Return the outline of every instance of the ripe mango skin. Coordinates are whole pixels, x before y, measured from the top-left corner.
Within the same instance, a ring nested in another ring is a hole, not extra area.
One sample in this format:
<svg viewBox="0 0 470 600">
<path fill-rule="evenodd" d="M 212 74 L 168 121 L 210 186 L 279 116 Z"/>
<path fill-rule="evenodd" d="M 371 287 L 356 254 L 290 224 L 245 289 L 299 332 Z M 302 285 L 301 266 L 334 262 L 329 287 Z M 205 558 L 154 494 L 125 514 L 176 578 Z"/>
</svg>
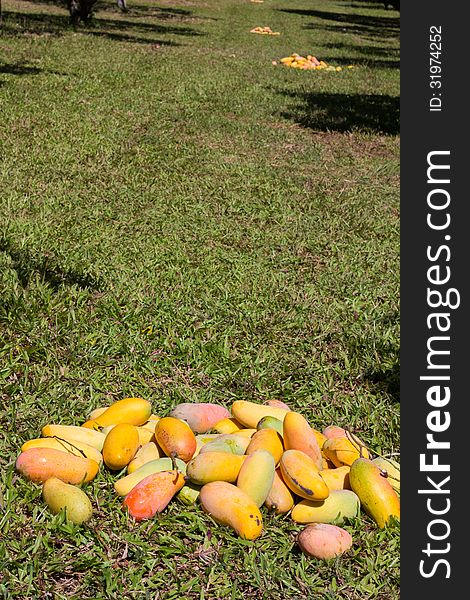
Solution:
<svg viewBox="0 0 470 600">
<path fill-rule="evenodd" d="M 285 483 L 295 494 L 303 498 L 311 500 L 323 500 L 328 497 L 329 493 L 328 487 L 322 478 L 320 472 L 312 458 L 299 450 L 291 449 L 284 452 L 279 463 L 282 476 Z"/>
<path fill-rule="evenodd" d="M 307 556 L 323 560 L 327 560 L 332 559 L 342 554 L 351 548 L 352 544 L 352 536 L 345 530 L 340 527 L 331 524 L 315 523 L 306 526 L 297 536 L 297 542 L 301 550 Z"/>
<path fill-rule="evenodd" d="M 155 429 L 155 437 L 158 444 L 165 454 L 170 457 L 176 457 L 186 462 L 194 456 L 197 446 L 195 435 L 187 423 L 174 417 L 164 417 L 157 422 Z"/>
<path fill-rule="evenodd" d="M 258 404 L 248 401 L 237 400 L 233 402 L 231 408 L 232 416 L 247 428 L 255 429 L 262 418 L 266 416 L 272 416 L 282 421 L 289 410 L 273 406 Z"/>
<path fill-rule="evenodd" d="M 63 451 L 50 448 L 39 448 L 30 449 L 20 453 L 16 461 L 16 468 L 19 472 L 30 480 L 37 483 L 43 483 L 48 479 L 52 477 L 57 477 L 66 483 L 75 484 L 80 484 L 89 482 L 95 477 L 99 469 L 98 463 L 92 459 L 79 457 Z"/>
<path fill-rule="evenodd" d="M 101 452 L 104 444 L 105 436 L 102 432 L 84 428 L 79 426 L 69 425 L 62 425 L 48 424 L 43 427 L 41 431 L 42 437 L 55 437 L 66 440 L 71 442 L 78 441 L 89 444 Z"/>
<path fill-rule="evenodd" d="M 260 429 L 252 436 L 246 449 L 246 454 L 249 455 L 259 449 L 267 450 L 273 457 L 276 466 L 278 464 L 284 451 L 284 448 L 281 436 L 273 429 L 266 428 L 268 429 Z"/>
<path fill-rule="evenodd" d="M 330 439 L 338 437 L 346 437 L 347 433 L 345 429 L 339 426 L 333 425 L 329 425 L 323 429 L 323 435 L 328 439 Z"/>
<path fill-rule="evenodd" d="M 386 477 L 382 476 L 379 467 L 374 464 L 372 460 L 364 458 L 357 458 L 351 466 L 349 477 L 351 488 L 357 495 L 365 512 L 375 521 L 379 528 L 384 528 L 392 517 L 400 520 L 400 499 Z"/>
<path fill-rule="evenodd" d="M 125 496 L 142 480 L 149 475 L 158 472 L 172 470 L 173 466 L 172 459 L 168 457 L 163 457 L 147 462 L 131 473 L 115 481 L 114 486 L 116 493 L 120 496 Z M 179 459 L 175 459 L 175 466 L 181 473 L 186 474 L 186 463 L 185 463 Z"/>
<path fill-rule="evenodd" d="M 317 441 L 317 437 L 306 419 L 299 413 L 290 410 L 285 416 L 283 424 L 283 430 L 284 448 L 287 450 L 292 449 L 299 450 L 310 456 L 320 470 L 323 464 L 321 450 Z"/>
<path fill-rule="evenodd" d="M 214 520 L 220 524 L 230 526 L 242 539 L 253 540 L 261 536 L 263 524 L 261 512 L 253 500 L 243 491 L 236 486 L 230 483 L 222 481 L 214 481 L 202 486 L 199 496 L 199 501 L 204 512 L 212 516 Z"/>
<path fill-rule="evenodd" d="M 126 398 L 115 402 L 108 407 L 105 411 L 100 414 L 94 419 L 88 421 L 82 426 L 93 429 L 121 423 L 126 423 L 138 426 L 147 422 L 152 412 L 152 408 L 150 402 L 141 398 Z"/>
<path fill-rule="evenodd" d="M 211 482 L 220 481 L 235 483 L 239 474 L 242 465 L 246 458 L 246 455 L 238 455 L 221 452 L 207 452 L 198 455 L 187 463 L 187 474 L 191 481 L 198 485 L 204 485 Z"/>
<path fill-rule="evenodd" d="M 51 448 L 64 451 L 79 457 L 85 457 L 93 459 L 101 466 L 103 459 L 102 454 L 94 447 L 82 442 L 76 441 L 71 442 L 53 437 L 43 437 L 29 440 L 24 443 L 21 448 L 21 452 L 36 447 Z"/>
<path fill-rule="evenodd" d="M 241 436 L 236 434 L 221 434 L 216 439 L 205 444 L 200 448 L 199 453 L 202 454 L 208 452 L 225 452 L 233 454 L 241 455 L 245 454 L 246 449 L 250 443 L 250 439 L 245 436 Z"/>
<path fill-rule="evenodd" d="M 181 403 L 170 412 L 170 416 L 174 417 L 187 422 L 192 431 L 197 434 L 209 432 L 220 420 L 231 417 L 229 410 L 222 406 L 214 403 Z"/>
<path fill-rule="evenodd" d="M 127 467 L 127 474 L 130 474 L 136 471 L 140 467 L 145 464 L 151 461 L 156 460 L 160 458 L 160 452 L 158 446 L 152 442 L 148 442 L 140 447 L 137 451 L 133 458 L 129 463 Z"/>
<path fill-rule="evenodd" d="M 228 434 L 235 433 L 244 427 L 236 420 L 232 417 L 228 417 L 220 420 L 212 427 L 212 431 L 216 433 L 223 434 Z"/>
<path fill-rule="evenodd" d="M 58 514 L 61 510 L 65 511 L 66 518 L 73 523 L 80 524 L 86 522 L 92 517 L 93 511 L 91 502 L 87 495 L 79 488 L 74 485 L 66 483 L 55 477 L 51 477 L 44 482 L 42 489 L 42 496 L 45 502 L 53 514 Z"/>
<path fill-rule="evenodd" d="M 260 448 L 248 455 L 242 465 L 235 485 L 242 490 L 250 497 L 251 497 L 257 506 L 261 507 L 265 501 L 271 489 L 273 483 L 275 471 L 275 462 L 271 453 L 264 449 Z"/>
<path fill-rule="evenodd" d="M 121 423 L 114 426 L 107 435 L 104 443 L 102 452 L 104 462 L 109 469 L 117 471 L 127 466 L 133 458 L 139 447 L 139 434 L 136 426 L 125 423 Z"/>
<path fill-rule="evenodd" d="M 399 494 L 400 492 L 400 464 L 393 459 L 389 459 L 380 457 L 373 458 L 373 461 L 381 470 L 387 473 L 387 478 L 389 482 L 395 491 Z"/>
<path fill-rule="evenodd" d="M 273 483 L 264 504 L 268 509 L 273 511 L 277 514 L 284 514 L 290 511 L 294 505 L 294 499 L 290 489 L 286 486 L 278 467 L 275 472 Z"/>
<path fill-rule="evenodd" d="M 265 402 L 266 405 L 273 407 L 285 409 L 290 411 L 291 409 L 287 404 L 280 400 L 274 399 Z"/>
<path fill-rule="evenodd" d="M 343 465 L 345 466 L 334 468 L 320 470 L 320 474 L 327 485 L 330 491 L 340 490 L 345 489 L 351 489 L 349 481 L 349 477 L 350 467 L 347 465 Z"/>
<path fill-rule="evenodd" d="M 123 506 L 127 508 L 129 513 L 136 521 L 140 521 L 151 518 L 156 514 L 164 510 L 175 494 L 183 488 L 185 481 L 183 474 L 175 470 L 161 471 L 147 476 L 134 487 L 126 496 L 123 502 Z"/>
<path fill-rule="evenodd" d="M 336 437 L 327 439 L 323 445 L 322 450 L 324 456 L 332 462 L 337 467 L 345 465 L 351 466 L 354 461 L 361 456 L 366 458 L 370 458 L 366 448 L 359 445 L 347 437 Z"/>
<path fill-rule="evenodd" d="M 350 490 L 335 490 L 330 492 L 329 497 L 322 501 L 316 501 L 302 500 L 293 507 L 291 514 L 293 521 L 300 523 L 328 523 L 338 525 L 342 525 L 346 519 L 357 517 L 360 512 L 360 501 L 357 495 Z"/>
<path fill-rule="evenodd" d="M 271 416 L 265 416 L 258 422 L 257 426 L 257 430 L 272 429 L 276 431 L 282 438 L 283 436 L 283 423 L 281 420 Z"/>
</svg>

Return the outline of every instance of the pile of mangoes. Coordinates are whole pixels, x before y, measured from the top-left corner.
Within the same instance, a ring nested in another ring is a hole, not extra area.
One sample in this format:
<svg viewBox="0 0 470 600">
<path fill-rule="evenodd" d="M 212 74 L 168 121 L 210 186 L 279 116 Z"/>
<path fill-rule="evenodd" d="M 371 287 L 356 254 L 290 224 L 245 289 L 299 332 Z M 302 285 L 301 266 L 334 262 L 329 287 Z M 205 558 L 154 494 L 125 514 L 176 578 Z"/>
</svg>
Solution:
<svg viewBox="0 0 470 600">
<path fill-rule="evenodd" d="M 281 64 L 288 67 L 305 70 L 316 70 L 337 71 L 341 71 L 343 67 L 337 66 L 337 67 L 329 65 L 326 62 L 318 60 L 315 56 L 309 54 L 305 57 L 293 52 L 291 55 L 280 59 Z"/>
<path fill-rule="evenodd" d="M 250 30 L 250 33 L 253 33 L 265 35 L 276 35 L 276 36 L 280 35 L 280 32 L 275 32 L 268 26 L 266 26 L 262 27 L 258 26 Z"/>
<path fill-rule="evenodd" d="M 331 559 L 349 549 L 352 543 L 351 535 L 341 527 L 348 519 L 359 516 L 362 508 L 381 529 L 393 518 L 400 519 L 400 463 L 373 454 L 360 439 L 340 426 L 330 425 L 321 431 L 312 427 L 305 417 L 277 399 L 261 404 L 238 400 L 228 409 L 216 403 L 181 403 L 162 418 L 152 413 L 152 403 L 141 398 L 125 398 L 105 407 L 95 409 L 82 425 L 47 424 L 42 428 L 41 436 L 24 443 L 16 462 L 16 470 L 30 480 L 42 485 L 42 497 L 53 514 L 64 510 L 67 518 L 76 523 L 84 523 L 92 517 L 92 505 L 83 488 L 104 468 L 115 474 L 114 490 L 122 499 L 122 506 L 135 521 L 150 519 L 164 510 L 173 498 L 187 505 L 198 505 L 218 523 L 232 528 L 242 539 L 255 540 L 263 531 L 263 511 L 290 515 L 294 522 L 307 525 L 296 540 L 305 555 Z"/>
</svg>

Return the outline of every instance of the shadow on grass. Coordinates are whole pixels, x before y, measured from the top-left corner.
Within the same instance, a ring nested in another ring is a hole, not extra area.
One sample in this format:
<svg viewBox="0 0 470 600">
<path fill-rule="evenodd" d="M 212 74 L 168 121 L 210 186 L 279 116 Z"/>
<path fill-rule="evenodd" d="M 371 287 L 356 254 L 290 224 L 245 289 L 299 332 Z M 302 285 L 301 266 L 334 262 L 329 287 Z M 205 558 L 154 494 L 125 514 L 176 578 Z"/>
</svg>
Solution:
<svg viewBox="0 0 470 600">
<path fill-rule="evenodd" d="M 23 288 L 27 288 L 32 276 L 37 274 L 56 291 L 61 285 L 75 285 L 82 289 L 87 289 L 95 291 L 102 291 L 103 287 L 103 283 L 93 275 L 81 272 L 71 269 L 64 269 L 55 263 L 52 258 L 44 254 L 40 255 L 30 253 L 26 250 L 17 248 L 14 244 L 8 237 L 2 236 L 0 239 L 0 251 L 9 255 L 13 263 L 12 268 L 16 271 L 18 279 Z"/>
<path fill-rule="evenodd" d="M 398 38 L 400 30 L 400 21 L 399 17 L 394 16 L 387 17 L 363 15 L 348 13 L 336 13 L 317 10 L 287 9 L 277 9 L 281 12 L 302 16 L 313 17 L 320 20 L 303 26 L 304 29 L 321 29 L 325 31 L 348 33 L 369 38 Z M 335 25 L 325 24 L 324 21 L 328 21 L 336 23 Z"/>
<path fill-rule="evenodd" d="M 77 30 L 81 33 L 137 43 L 145 43 L 178 46 L 179 44 L 175 42 L 151 38 L 147 38 L 142 35 L 165 34 L 187 36 L 198 36 L 206 34 L 189 27 L 178 27 L 147 23 L 136 22 L 119 19 L 101 19 L 95 18 L 90 24 L 79 26 Z M 73 30 L 69 17 L 65 15 L 55 15 L 11 12 L 6 10 L 3 14 L 2 30 L 3 34 L 18 35 L 24 35 L 25 33 L 41 35 L 47 34 L 52 35 L 61 35 L 67 31 Z"/>
<path fill-rule="evenodd" d="M 280 91 L 283 94 L 302 102 L 292 111 L 281 112 L 281 116 L 294 121 L 303 127 L 322 132 L 330 131 L 343 132 L 361 131 L 389 135 L 397 135 L 400 129 L 399 120 L 400 99 L 389 95 L 367 94 L 348 94 L 317 92 L 301 93 L 286 91 Z"/>
</svg>

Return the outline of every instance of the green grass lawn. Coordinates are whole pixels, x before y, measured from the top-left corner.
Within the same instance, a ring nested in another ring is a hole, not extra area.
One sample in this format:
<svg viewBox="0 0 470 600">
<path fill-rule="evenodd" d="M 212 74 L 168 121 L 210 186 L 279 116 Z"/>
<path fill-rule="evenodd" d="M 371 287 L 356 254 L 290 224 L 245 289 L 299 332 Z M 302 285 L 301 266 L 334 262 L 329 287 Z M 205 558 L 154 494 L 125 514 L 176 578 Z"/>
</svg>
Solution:
<svg viewBox="0 0 470 600">
<path fill-rule="evenodd" d="M 265 531 L 255 543 L 239 540 L 231 530 L 218 526 L 196 506 L 187 508 L 175 501 L 156 520 L 135 524 L 122 510 L 105 469 L 87 488 L 96 512 L 88 525 L 78 527 L 48 514 L 38 487 L 15 474 L 14 463 L 23 442 L 38 435 L 46 423 L 81 424 L 91 409 L 131 395 L 147 398 L 161 417 L 179 402 L 219 402 L 228 407 L 234 399 L 282 399 L 320 429 L 334 423 L 352 428 L 377 454 L 399 454 L 399 14 L 378 3 L 338 0 L 267 0 L 258 4 L 245 0 L 129 0 L 129 13 L 121 14 L 111 0 L 99 2 L 93 23 L 73 30 L 63 5 L 52 0 L 3 0 L 3 21 L 0 27 L 0 471 L 0 595 L 5 598 L 147 599 L 390 599 L 399 597 L 399 527 L 379 530 L 365 514 L 345 526 L 355 539 L 352 551 L 327 563 L 303 557 L 294 541 L 300 526 L 264 511 Z M 292 53 L 309 54 L 344 69 L 339 72 L 299 71 L 279 65 L 279 59 Z M 250 35 L 250 28 L 268 25 L 281 36 Z"/>
</svg>

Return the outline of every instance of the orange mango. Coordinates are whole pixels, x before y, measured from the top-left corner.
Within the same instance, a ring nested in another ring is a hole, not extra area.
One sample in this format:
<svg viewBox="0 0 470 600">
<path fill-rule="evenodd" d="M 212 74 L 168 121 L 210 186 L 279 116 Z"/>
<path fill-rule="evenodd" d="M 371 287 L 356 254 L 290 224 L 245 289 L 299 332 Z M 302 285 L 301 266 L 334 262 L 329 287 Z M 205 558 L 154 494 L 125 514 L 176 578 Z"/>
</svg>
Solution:
<svg viewBox="0 0 470 600">
<path fill-rule="evenodd" d="M 230 483 L 223 481 L 214 481 L 203 486 L 200 491 L 199 498 L 202 509 L 220 524 L 231 527 L 242 539 L 253 540 L 261 536 L 263 524 L 261 512 L 255 502 L 242 490 Z"/>
<path fill-rule="evenodd" d="M 350 489 L 349 478 L 350 467 L 347 464 L 338 468 L 324 469 L 320 471 L 321 476 L 327 485 L 330 491 L 345 489 Z"/>
<path fill-rule="evenodd" d="M 180 472 L 176 470 L 171 470 L 167 471 L 162 471 L 149 475 L 139 482 L 126 496 L 123 502 L 123 506 L 126 507 L 129 513 L 136 521 L 140 521 L 151 518 L 156 514 L 162 512 L 176 493 L 183 488 L 185 482 L 184 475 Z"/>
<path fill-rule="evenodd" d="M 274 429 L 260 429 L 252 436 L 246 449 L 246 454 L 249 455 L 259 449 L 266 449 L 273 457 L 276 466 L 279 462 L 284 450 L 282 439 Z"/>
<path fill-rule="evenodd" d="M 142 480 L 149 475 L 159 472 L 172 470 L 175 465 L 177 470 L 184 474 L 186 473 L 186 463 L 185 463 L 179 459 L 174 459 L 176 464 L 173 464 L 173 460 L 168 457 L 160 457 L 162 458 L 155 459 L 144 464 L 131 473 L 116 480 L 114 484 L 114 489 L 119 496 L 125 496 Z"/>
<path fill-rule="evenodd" d="M 314 500 L 323 500 L 328 497 L 329 493 L 328 487 L 322 478 L 319 470 L 312 458 L 303 452 L 295 449 L 291 449 L 284 452 L 279 463 L 282 476 L 285 483 L 295 494 L 303 498 Z"/>
<path fill-rule="evenodd" d="M 290 490 L 285 484 L 279 469 L 276 469 L 275 472 L 272 486 L 264 503 L 267 508 L 273 511 L 277 514 L 284 514 L 290 511 L 294 505 L 294 499 Z"/>
<path fill-rule="evenodd" d="M 369 456 L 367 449 L 364 447 L 361 448 L 352 438 L 344 437 L 335 437 L 327 439 L 323 446 L 322 451 L 325 457 L 331 461 L 337 467 L 345 465 L 351 466 L 354 461 L 361 456 L 368 458 Z"/>
<path fill-rule="evenodd" d="M 301 451 L 308 455 L 314 462 L 318 469 L 322 469 L 322 457 L 321 450 L 317 441 L 317 437 L 306 419 L 299 413 L 290 410 L 285 416 L 283 424 L 283 430 L 284 448 L 288 450 L 292 449 Z"/>
<path fill-rule="evenodd" d="M 189 461 L 193 456 L 197 447 L 196 439 L 194 433 L 186 422 L 174 417 L 164 417 L 157 422 L 155 430 L 155 437 L 159 446 L 167 456 L 179 458 L 185 462 Z"/>
<path fill-rule="evenodd" d="M 241 429 L 243 429 L 243 427 L 237 420 L 232 417 L 226 417 L 217 422 L 212 428 L 212 432 L 213 431 L 220 434 L 226 434 L 237 433 Z"/>
<path fill-rule="evenodd" d="M 121 423 L 114 426 L 107 435 L 104 443 L 102 452 L 104 462 L 109 469 L 114 470 L 120 470 L 129 464 L 136 453 L 139 446 L 139 438 L 137 426 L 126 423 Z"/>
<path fill-rule="evenodd" d="M 32 448 L 20 453 L 16 461 L 16 469 L 23 475 L 30 480 L 39 483 L 43 483 L 48 479 L 52 477 L 56 477 L 66 483 L 75 484 L 80 484 L 89 482 L 95 477 L 99 469 L 99 465 L 96 461 L 92 459 L 75 456 L 67 452 L 51 448 L 39 448 Z"/>
<path fill-rule="evenodd" d="M 138 426 L 148 421 L 152 411 L 151 403 L 141 398 L 126 398 L 115 402 L 108 407 L 104 412 L 94 419 L 90 420 L 83 424 L 83 428 L 98 429 L 105 426 L 114 424 L 125 423 Z"/>
</svg>

